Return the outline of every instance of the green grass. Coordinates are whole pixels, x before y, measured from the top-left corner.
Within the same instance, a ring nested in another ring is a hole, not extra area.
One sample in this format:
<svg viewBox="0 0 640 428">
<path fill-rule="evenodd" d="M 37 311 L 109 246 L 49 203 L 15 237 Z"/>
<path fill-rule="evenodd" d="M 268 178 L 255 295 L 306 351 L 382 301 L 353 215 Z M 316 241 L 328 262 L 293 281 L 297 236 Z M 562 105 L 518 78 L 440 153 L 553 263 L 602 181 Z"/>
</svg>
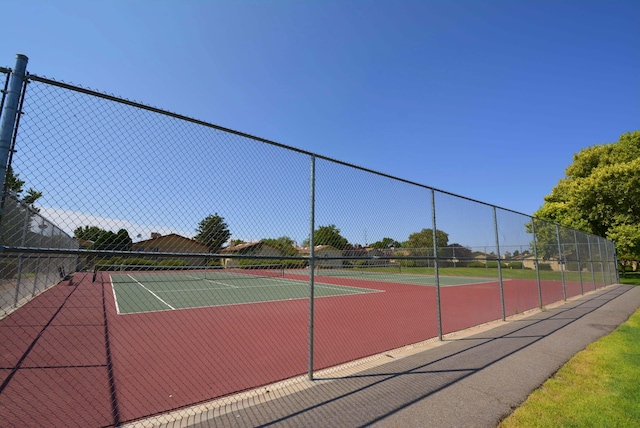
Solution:
<svg viewBox="0 0 640 428">
<path fill-rule="evenodd" d="M 624 278 L 621 274 L 620 276 L 620 281 L 622 284 L 635 285 L 640 285 L 640 272 L 627 272 Z"/>
<path fill-rule="evenodd" d="M 498 278 L 498 268 L 452 267 L 439 268 L 439 274 L 443 276 L 458 276 L 485 277 Z M 509 279 L 536 279 L 536 271 L 531 269 L 517 269 L 501 268 L 502 278 Z M 434 268 L 424 267 L 401 267 L 402 274 L 412 274 L 435 275 Z M 561 281 L 562 277 L 562 273 L 558 271 L 550 271 L 540 270 L 540 280 L 552 280 Z M 576 282 L 580 282 L 580 273 L 573 271 L 564 271 L 564 277 L 566 281 Z M 582 272 L 582 279 L 584 283 L 591 283 L 593 279 L 590 272 Z M 596 269 L 596 282 L 602 283 L 602 277 L 599 265 Z"/>
<path fill-rule="evenodd" d="M 507 418 L 500 423 L 499 428 L 525 427 L 640 427 L 640 377 L 639 373 L 640 361 L 640 309 L 612 333 L 591 344 L 587 348 L 576 355 L 551 378 L 529 396 L 527 400 Z"/>
</svg>

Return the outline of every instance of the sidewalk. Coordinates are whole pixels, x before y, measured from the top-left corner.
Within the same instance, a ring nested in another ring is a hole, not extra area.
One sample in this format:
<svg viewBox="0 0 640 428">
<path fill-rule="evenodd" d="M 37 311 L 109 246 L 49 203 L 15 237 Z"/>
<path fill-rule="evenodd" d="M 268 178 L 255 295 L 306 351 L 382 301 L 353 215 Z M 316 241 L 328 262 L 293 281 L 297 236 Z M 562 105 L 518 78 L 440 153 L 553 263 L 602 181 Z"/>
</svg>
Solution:
<svg viewBox="0 0 640 428">
<path fill-rule="evenodd" d="M 525 400 L 527 396 L 588 344 L 609 333 L 626 320 L 640 305 L 640 287 L 613 285 L 547 310 L 455 334 L 440 342 L 434 342 L 416 353 L 393 354 L 386 360 L 379 360 L 367 369 L 345 375 L 341 373 L 327 377 L 286 386 L 280 391 L 263 391 L 263 396 L 256 395 L 249 404 L 245 398 L 242 403 L 228 404 L 222 410 L 218 409 L 192 416 L 190 420 L 175 421 L 164 426 L 221 427 L 263 426 L 268 427 L 354 427 L 371 426 L 379 428 L 398 427 L 495 427 L 499 421 Z M 268 394 L 280 396 L 274 399 L 267 398 Z"/>
</svg>

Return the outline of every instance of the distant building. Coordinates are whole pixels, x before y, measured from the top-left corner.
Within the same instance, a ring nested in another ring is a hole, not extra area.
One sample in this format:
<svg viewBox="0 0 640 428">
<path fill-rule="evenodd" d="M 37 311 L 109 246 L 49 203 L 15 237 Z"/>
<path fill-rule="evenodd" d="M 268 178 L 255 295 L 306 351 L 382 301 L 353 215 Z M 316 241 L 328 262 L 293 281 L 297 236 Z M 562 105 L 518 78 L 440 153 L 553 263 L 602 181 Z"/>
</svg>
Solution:
<svg viewBox="0 0 640 428">
<path fill-rule="evenodd" d="M 151 233 L 152 238 L 147 240 L 137 242 L 132 244 L 132 251 L 139 252 L 179 253 L 201 254 L 208 253 L 208 247 L 204 244 L 192 239 L 177 234 L 161 235 L 157 233 Z M 175 259 L 182 260 L 190 265 L 205 265 L 208 261 L 208 257 L 181 257 L 178 255 L 164 256 L 153 257 L 154 260 L 171 259 Z"/>
<path fill-rule="evenodd" d="M 333 267 L 337 268 L 342 266 L 342 260 L 338 259 L 322 260 L 323 258 L 334 257 L 342 257 L 344 253 L 340 250 L 328 245 L 320 245 L 314 247 L 314 254 L 317 259 L 315 263 L 317 267 Z M 310 247 L 300 247 L 299 250 L 300 255 L 308 257 L 310 254 Z"/>
<path fill-rule="evenodd" d="M 222 254 L 249 256 L 270 257 L 276 259 L 282 256 L 282 252 L 278 249 L 271 246 L 261 241 L 256 242 L 244 243 L 228 247 L 218 252 Z M 264 259 L 258 259 L 253 262 L 249 259 L 227 258 L 222 259 L 222 263 L 225 268 L 230 268 L 239 266 L 242 263 L 254 264 L 269 263 L 269 261 Z M 248 260 L 250 261 L 240 262 L 240 260 Z"/>
</svg>

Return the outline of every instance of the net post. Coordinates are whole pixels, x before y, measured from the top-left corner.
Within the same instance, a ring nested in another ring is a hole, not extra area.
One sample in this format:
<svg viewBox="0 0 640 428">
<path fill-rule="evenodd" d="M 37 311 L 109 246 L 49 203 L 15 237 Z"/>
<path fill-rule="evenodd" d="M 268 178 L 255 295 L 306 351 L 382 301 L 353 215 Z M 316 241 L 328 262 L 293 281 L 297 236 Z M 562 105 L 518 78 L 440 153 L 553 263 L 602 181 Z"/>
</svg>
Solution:
<svg viewBox="0 0 640 428">
<path fill-rule="evenodd" d="M 11 143 L 14 132 L 14 128 L 22 91 L 22 85 L 26 72 L 28 57 L 19 53 L 16 57 L 15 65 L 11 73 L 9 86 L 5 104 L 2 112 L 0 126 L 0 181 L 3 185 L 2 189 L 4 195 L 6 176 L 11 149 Z"/>
</svg>

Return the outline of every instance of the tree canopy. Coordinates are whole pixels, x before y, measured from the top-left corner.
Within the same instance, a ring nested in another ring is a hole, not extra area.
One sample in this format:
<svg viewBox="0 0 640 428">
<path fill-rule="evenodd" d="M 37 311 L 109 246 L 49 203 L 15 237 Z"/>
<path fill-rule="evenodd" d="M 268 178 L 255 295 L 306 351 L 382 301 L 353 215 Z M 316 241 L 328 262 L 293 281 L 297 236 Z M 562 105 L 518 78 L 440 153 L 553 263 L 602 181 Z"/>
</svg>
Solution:
<svg viewBox="0 0 640 428">
<path fill-rule="evenodd" d="M 262 242 L 272 247 L 276 248 L 280 250 L 283 256 L 294 256 L 298 254 L 298 252 L 295 247 L 295 241 L 291 238 L 287 236 L 283 236 L 276 239 L 270 238 L 262 239 Z"/>
<path fill-rule="evenodd" d="M 347 239 L 340 234 L 340 230 L 336 226 L 332 224 L 332 225 L 318 227 L 314 232 L 314 245 L 328 245 L 341 250 L 350 248 L 350 245 Z M 309 245 L 309 241 L 308 239 L 303 242 L 303 245 Z"/>
<path fill-rule="evenodd" d="M 84 227 L 79 227 L 74 230 L 74 238 L 93 242 L 91 249 L 98 250 L 127 251 L 131 251 L 132 241 L 127 230 L 121 228 L 117 233 L 107 230 L 105 230 L 97 226 L 82 226 Z"/>
<path fill-rule="evenodd" d="M 565 175 L 544 199 L 544 203 L 534 215 L 535 217 L 609 238 L 615 242 L 619 255 L 626 255 L 640 258 L 640 131 L 622 134 L 617 142 L 594 145 L 574 154 L 573 161 L 565 170 Z"/>
<path fill-rule="evenodd" d="M 433 249 L 433 229 L 426 228 L 418 232 L 410 234 L 407 241 L 402 244 L 402 247 L 413 249 Z M 436 230 L 436 242 L 438 248 L 446 247 L 448 244 L 449 235 L 445 232 L 441 230 Z"/>
<path fill-rule="evenodd" d="M 396 248 L 400 248 L 402 245 L 401 243 L 391 238 L 387 237 L 386 237 L 379 241 L 375 242 L 370 245 L 371 248 L 382 249 L 392 248 L 392 247 Z"/>
<path fill-rule="evenodd" d="M 231 233 L 223 217 L 219 216 L 217 212 L 213 215 L 209 215 L 200 222 L 196 230 L 197 234 L 195 240 L 206 245 L 211 253 L 217 253 L 231 237 Z"/>
<path fill-rule="evenodd" d="M 96 242 L 103 234 L 107 232 L 107 231 L 97 226 L 82 226 L 84 227 L 79 227 L 74 230 L 74 237 L 78 239 L 82 239 L 87 241 Z"/>
<path fill-rule="evenodd" d="M 128 231 L 124 229 L 120 229 L 117 233 L 110 231 L 104 231 L 94 242 L 91 249 L 100 250 L 125 251 L 131 251 L 132 241 L 129 235 Z"/>
<path fill-rule="evenodd" d="M 42 196 L 42 192 L 37 191 L 33 188 L 29 188 L 24 196 L 21 194 L 24 190 L 25 181 L 20 179 L 17 173 L 14 174 L 12 167 L 8 166 L 5 177 L 6 188 L 12 191 L 17 194 L 20 199 L 24 202 L 30 205 L 34 203 L 38 199 Z"/>
</svg>

